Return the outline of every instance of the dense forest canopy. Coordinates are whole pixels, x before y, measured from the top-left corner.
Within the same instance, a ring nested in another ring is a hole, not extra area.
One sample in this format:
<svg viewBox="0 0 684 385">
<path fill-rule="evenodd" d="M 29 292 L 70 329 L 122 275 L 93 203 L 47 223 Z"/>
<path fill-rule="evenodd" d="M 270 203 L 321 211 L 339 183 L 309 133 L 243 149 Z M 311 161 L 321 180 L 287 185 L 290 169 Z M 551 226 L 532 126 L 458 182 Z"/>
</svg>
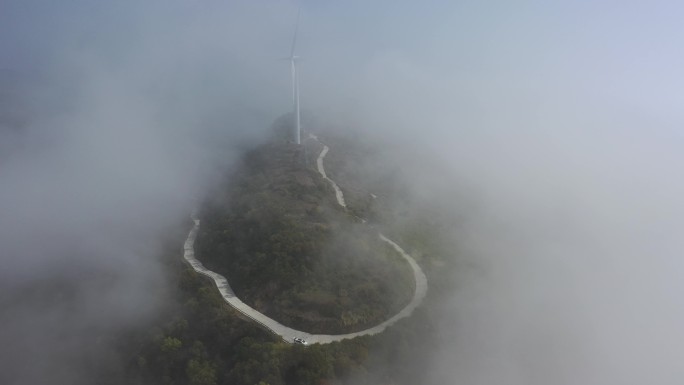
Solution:
<svg viewBox="0 0 684 385">
<path fill-rule="evenodd" d="M 201 212 L 202 222 L 196 248 L 199 258 L 210 268 L 226 276 L 238 296 L 253 307 L 286 325 L 312 333 L 335 334 L 358 331 L 382 322 L 401 309 L 411 298 L 414 287 L 413 278 L 406 264 L 395 251 L 378 239 L 377 230 L 348 213 L 333 200 L 334 194 L 326 181 L 302 159 L 302 148 L 282 142 L 276 142 L 256 148 L 246 156 L 241 168 L 231 176 L 228 190 L 223 201 L 213 200 Z"/>
<path fill-rule="evenodd" d="M 224 271 L 233 286 L 268 314 L 288 318 L 301 327 L 345 329 L 344 321 L 361 308 L 380 319 L 399 305 L 379 296 L 388 295 L 404 298 L 412 293 L 412 277 L 388 247 L 378 243 L 374 228 L 381 224 L 362 225 L 355 213 L 370 215 L 359 204 L 353 214 L 341 209 L 334 200 L 333 192 L 311 167 L 316 161 L 312 155 L 307 161 L 308 166 L 300 162 L 295 147 L 282 143 L 271 143 L 255 149 L 246 156 L 242 167 L 229 173 L 230 179 L 208 200 L 201 213 L 203 232 L 197 247 L 208 265 Z M 437 338 L 435 320 L 439 317 L 434 304 L 450 285 L 448 268 L 438 256 L 438 243 L 429 236 L 438 229 L 415 213 L 391 214 L 388 202 L 373 208 L 376 218 L 391 218 L 397 214 L 404 219 L 384 228 L 398 237 L 419 257 L 428 276 L 438 285 L 411 317 L 400 321 L 381 334 L 322 345 L 303 346 L 286 343 L 225 304 L 211 281 L 196 273 L 183 262 L 173 246 L 168 249 L 168 267 L 176 282 L 173 306 L 149 330 L 130 333 L 121 342 L 121 351 L 130 356 L 125 377 L 130 383 L 163 384 L 299 385 L 304 384 L 413 384 L 421 382 L 429 363 L 431 345 Z M 361 196 L 362 182 L 369 179 L 344 166 L 344 157 L 338 157 L 332 172 L 342 177 L 345 191 L 353 189 Z M 347 152 L 364 151 L 358 142 L 344 141 L 331 136 L 326 138 Z M 407 196 L 396 197 L 376 183 L 375 191 L 381 191 L 384 199 L 399 202 Z M 350 324 L 360 325 L 365 321 L 351 318 Z M 321 149 L 308 142 L 310 153 Z M 374 162 L 373 157 L 366 157 L 365 162 Z"/>
</svg>

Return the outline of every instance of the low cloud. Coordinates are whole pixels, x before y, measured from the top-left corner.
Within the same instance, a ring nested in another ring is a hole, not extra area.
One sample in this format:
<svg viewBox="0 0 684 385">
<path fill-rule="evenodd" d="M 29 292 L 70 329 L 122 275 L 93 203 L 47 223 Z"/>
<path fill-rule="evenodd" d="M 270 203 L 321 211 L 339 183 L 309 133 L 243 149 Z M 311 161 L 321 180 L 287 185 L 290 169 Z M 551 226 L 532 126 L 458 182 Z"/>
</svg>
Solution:
<svg viewBox="0 0 684 385">
<path fill-rule="evenodd" d="M 0 352 L 3 382 L 21 384 L 50 382 L 60 384 L 92 383 L 92 375 L 101 375 L 120 358 L 111 355 L 111 334 L 149 319 L 164 304 L 167 281 L 159 259 L 169 234 L 179 231 L 193 207 L 226 167 L 237 159 L 243 150 L 262 139 L 273 119 L 281 113 L 281 98 L 287 106 L 289 68 L 278 60 L 278 51 L 265 61 L 265 48 L 280 26 L 271 24 L 276 8 L 245 4 L 194 6 L 166 3 L 101 5 L 67 4 L 57 7 L 46 2 L 10 3 L 2 19 L 6 21 L 2 41 L 8 47 L 24 46 L 3 70 L 0 170 L 0 234 L 2 273 Z M 260 31 L 264 25 L 272 27 L 272 34 Z"/>
<path fill-rule="evenodd" d="M 303 106 L 332 124 L 367 131 L 403 169 L 415 193 L 461 221 L 451 236 L 455 258 L 479 267 L 457 273 L 458 288 L 442 306 L 441 333 L 427 378 L 433 383 L 508 384 L 644 383 L 679 384 L 684 376 L 677 358 L 682 355 L 681 249 L 684 220 L 681 123 L 679 73 L 681 37 L 677 6 L 631 5 L 614 9 L 606 5 L 476 4 L 367 4 L 353 1 L 343 4 L 305 4 L 300 33 Z M 153 257 L 160 246 L 153 240 L 170 223 L 179 223 L 215 176 L 216 163 L 230 164 L 245 146 L 258 141 L 276 116 L 289 109 L 289 67 L 279 59 L 287 55 L 296 6 L 287 2 L 189 5 L 182 2 L 61 7 L 38 2 L 41 13 L 13 2 L 0 24 L 25 40 L 2 33 L 1 44 L 26 47 L 10 60 L 11 68 L 38 79 L 41 98 L 29 101 L 28 118 L 3 120 L 0 164 L 0 242 L 3 246 L 1 279 L 11 294 L 53 277 L 76 284 L 74 306 L 67 309 L 57 302 L 6 303 L 17 311 L 3 313 L 0 345 L 19 349 L 2 349 L 5 376 L 22 384 L 52 378 L 58 383 L 75 383 L 81 372 L 73 356 L 60 354 L 65 341 L 77 340 L 69 351 L 77 352 L 90 342 L 79 338 L 105 318 L 136 320 L 152 309 L 164 285 Z M 107 285 L 87 280 L 92 271 L 115 276 Z M 33 374 L 19 362 L 54 362 Z M 60 364 L 74 367 L 67 375 L 57 370 Z"/>
</svg>

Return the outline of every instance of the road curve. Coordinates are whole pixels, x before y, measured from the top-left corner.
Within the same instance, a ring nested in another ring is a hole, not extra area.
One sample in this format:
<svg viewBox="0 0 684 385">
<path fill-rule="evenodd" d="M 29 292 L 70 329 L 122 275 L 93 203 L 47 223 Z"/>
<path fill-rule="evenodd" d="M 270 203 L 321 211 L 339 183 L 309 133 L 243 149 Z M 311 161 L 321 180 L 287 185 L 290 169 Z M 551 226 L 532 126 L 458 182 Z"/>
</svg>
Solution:
<svg viewBox="0 0 684 385">
<path fill-rule="evenodd" d="M 358 332 L 336 335 L 312 334 L 287 327 L 259 312 L 242 301 L 236 296 L 225 277 L 204 267 L 201 262 L 196 259 L 194 251 L 194 244 L 200 225 L 200 220 L 193 216 L 194 226 L 190 231 L 184 245 L 184 258 L 192 267 L 195 271 L 212 279 L 216 285 L 224 300 L 231 306 L 247 317 L 279 336 L 288 343 L 292 343 L 295 337 L 301 338 L 310 343 L 329 343 L 359 336 L 376 334 L 380 333 L 400 319 L 408 317 L 422 301 L 428 291 L 427 279 L 417 262 L 397 244 L 382 234 L 379 234 L 379 238 L 394 248 L 409 264 L 413 272 L 415 281 L 415 290 L 412 300 L 397 314 L 378 325 Z M 330 149 L 325 145 L 317 160 L 318 170 L 322 177 L 330 182 L 335 190 L 338 203 L 346 208 L 343 194 L 335 182 L 326 176 L 322 161 Z M 318 140 L 316 136 L 310 135 L 312 139 Z"/>
</svg>

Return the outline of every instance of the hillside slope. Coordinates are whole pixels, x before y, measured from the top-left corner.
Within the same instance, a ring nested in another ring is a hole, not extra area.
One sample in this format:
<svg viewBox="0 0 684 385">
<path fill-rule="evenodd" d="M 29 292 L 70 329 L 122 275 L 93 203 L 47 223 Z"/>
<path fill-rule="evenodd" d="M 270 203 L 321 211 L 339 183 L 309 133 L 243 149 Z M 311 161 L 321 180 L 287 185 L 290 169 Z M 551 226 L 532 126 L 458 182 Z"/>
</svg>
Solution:
<svg viewBox="0 0 684 385">
<path fill-rule="evenodd" d="M 382 321 L 403 307 L 410 300 L 414 285 L 411 271 L 394 250 L 379 241 L 375 232 L 357 222 L 334 203 L 334 194 L 327 183 L 313 170 L 304 166 L 303 155 L 296 146 L 284 143 L 270 143 L 254 150 L 246 156 L 242 165 L 230 178 L 231 182 L 213 201 L 205 206 L 201 214 L 203 224 L 196 243 L 197 255 L 207 267 L 225 276 L 239 297 L 254 308 L 286 325 L 315 333 L 341 333 L 357 331 Z"/>
</svg>

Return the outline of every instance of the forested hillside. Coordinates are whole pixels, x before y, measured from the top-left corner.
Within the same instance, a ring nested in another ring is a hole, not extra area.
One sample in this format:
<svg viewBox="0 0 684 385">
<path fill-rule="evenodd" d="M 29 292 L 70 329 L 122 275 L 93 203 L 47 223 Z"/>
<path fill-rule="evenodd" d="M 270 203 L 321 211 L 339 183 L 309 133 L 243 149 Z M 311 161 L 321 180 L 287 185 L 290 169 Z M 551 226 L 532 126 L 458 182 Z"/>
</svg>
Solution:
<svg viewBox="0 0 684 385">
<path fill-rule="evenodd" d="M 172 237 L 164 258 L 173 287 L 170 296 L 173 300 L 153 323 L 136 331 L 123 333 L 117 339 L 118 355 L 125 358 L 125 374 L 104 373 L 97 382 L 102 384 L 285 385 L 352 384 L 420 384 L 429 370 L 432 346 L 438 338 L 436 324 L 440 318 L 439 298 L 452 283 L 447 279 L 451 265 L 442 262 L 438 231 L 434 223 L 421 219 L 408 206 L 392 211 L 392 202 L 402 202 L 388 187 L 395 183 L 389 176 L 372 188 L 382 194 L 383 204 L 375 209 L 371 200 L 351 213 L 341 209 L 334 200 L 334 193 L 313 169 L 303 166 L 295 147 L 280 143 L 272 143 L 256 149 L 245 157 L 242 167 L 228 174 L 225 183 L 213 194 L 201 213 L 204 232 L 196 244 L 207 265 L 222 272 L 241 296 L 271 315 L 290 318 L 292 322 L 317 330 L 319 321 L 326 328 L 345 330 L 344 318 L 364 308 L 388 313 L 412 292 L 412 277 L 392 252 L 376 242 L 375 224 L 360 224 L 355 214 L 368 215 L 367 209 L 376 210 L 377 217 L 388 218 L 398 214 L 402 219 L 384 228 L 401 238 L 403 245 L 419 258 L 431 283 L 431 292 L 411 317 L 401 320 L 381 334 L 322 345 L 303 346 L 286 343 L 234 310 L 224 302 L 210 280 L 196 273 L 182 261 L 182 235 Z M 352 172 L 355 166 L 367 167 L 378 160 L 361 153 L 358 144 L 328 138 L 342 154 L 354 154 L 358 157 L 350 165 L 341 155 L 334 158 L 331 173 L 340 179 L 345 192 L 352 190 L 361 198 L 370 176 Z M 315 165 L 315 154 L 320 148 L 308 142 L 308 166 Z M 398 298 L 394 303 L 383 297 L 387 293 Z M 375 313 L 380 321 L 386 315 Z"/>
<path fill-rule="evenodd" d="M 433 322 L 436 317 L 423 308 L 416 311 L 412 317 L 399 322 L 383 334 L 371 337 L 362 337 L 329 344 L 305 346 L 286 343 L 241 315 L 224 302 L 210 280 L 196 273 L 181 260 L 180 252 L 175 247 L 168 250 L 168 268 L 175 284 L 172 295 L 175 299 L 153 324 L 144 329 L 122 334 L 116 340 L 119 355 L 125 358 L 125 373 L 102 372 L 95 383 L 111 385 L 117 384 L 174 385 L 300 385 L 343 384 L 368 385 L 380 383 L 408 385 L 418 383 L 428 361 L 430 346 L 429 341 L 435 338 Z"/>
<path fill-rule="evenodd" d="M 253 307 L 286 325 L 313 333 L 336 334 L 356 331 L 378 324 L 398 311 L 411 299 L 414 286 L 412 274 L 403 260 L 388 246 L 379 240 L 376 231 L 339 207 L 334 200 L 334 192 L 316 171 L 307 166 L 297 147 L 281 142 L 258 147 L 246 156 L 241 168 L 229 177 L 225 189 L 201 211 L 202 224 L 196 244 L 197 255 L 207 267 L 226 276 L 238 296 Z"/>
</svg>

